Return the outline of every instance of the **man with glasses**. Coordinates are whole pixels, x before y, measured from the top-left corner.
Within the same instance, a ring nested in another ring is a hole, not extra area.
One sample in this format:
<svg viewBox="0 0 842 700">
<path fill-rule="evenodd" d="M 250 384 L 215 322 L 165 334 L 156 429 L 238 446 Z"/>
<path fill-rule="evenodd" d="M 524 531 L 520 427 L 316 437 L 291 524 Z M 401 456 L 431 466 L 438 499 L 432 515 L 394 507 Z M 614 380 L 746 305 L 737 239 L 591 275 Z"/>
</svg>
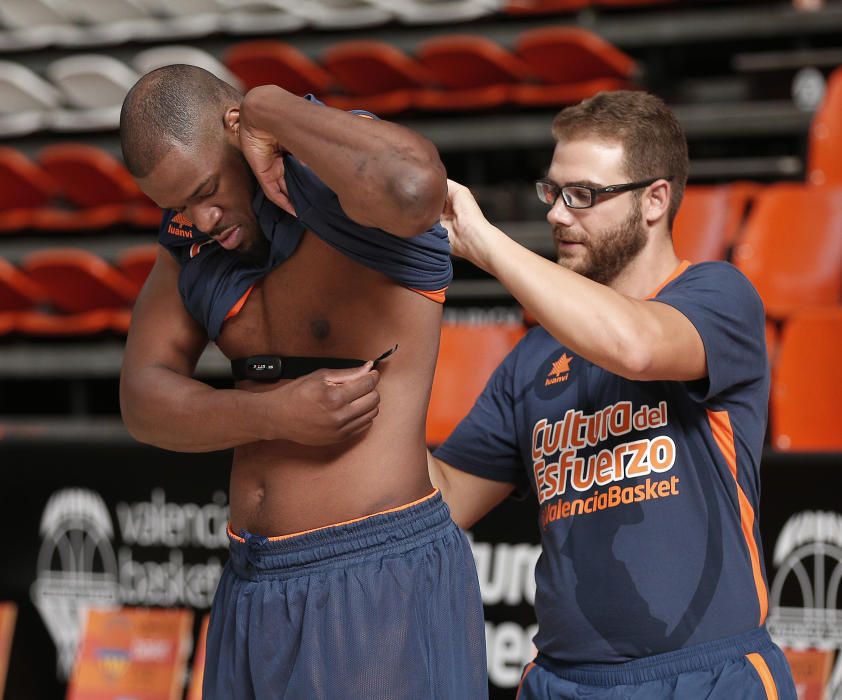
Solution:
<svg viewBox="0 0 842 700">
<path fill-rule="evenodd" d="M 746 277 L 724 261 L 692 265 L 676 256 L 670 231 L 684 192 L 688 169 L 687 143 L 677 119 L 661 100 L 641 92 L 603 93 L 559 113 L 552 126 L 556 145 L 547 177 L 536 182 L 538 197 L 546 204 L 556 250 L 557 265 L 518 245 L 486 220 L 467 189 L 451 181 L 444 218 L 454 252 L 497 277 L 539 322 L 499 366 L 472 410 L 430 460 L 430 471 L 460 525 L 468 527 L 515 490 L 531 490 L 538 502 L 543 551 L 536 568 L 537 658 L 524 669 L 519 698 L 796 698 L 786 661 L 763 627 L 768 602 L 758 525 L 759 463 L 766 425 L 769 378 L 762 302 Z"/>
</svg>

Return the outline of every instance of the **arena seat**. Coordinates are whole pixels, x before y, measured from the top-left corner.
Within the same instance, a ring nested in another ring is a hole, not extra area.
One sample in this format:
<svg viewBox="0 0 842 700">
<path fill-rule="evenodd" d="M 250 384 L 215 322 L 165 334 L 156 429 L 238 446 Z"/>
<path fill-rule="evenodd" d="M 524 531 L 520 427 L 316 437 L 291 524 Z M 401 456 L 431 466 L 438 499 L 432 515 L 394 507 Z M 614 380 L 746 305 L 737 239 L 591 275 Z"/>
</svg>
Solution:
<svg viewBox="0 0 842 700">
<path fill-rule="evenodd" d="M 331 76 L 317 64 L 301 52 L 290 45 L 279 41 L 268 40 L 266 41 L 248 41 L 235 44 L 225 53 L 223 62 L 243 83 L 246 90 L 259 85 L 271 84 L 280 85 L 294 94 L 302 95 L 310 92 L 320 95 L 327 91 L 332 82 Z"/>
<path fill-rule="evenodd" d="M 33 308 L 46 299 L 46 293 L 27 275 L 5 259 L 0 257 L 0 311 L 16 311 Z"/>
<path fill-rule="evenodd" d="M 731 184 L 707 186 L 700 185 L 688 186 L 673 227 L 673 241 L 679 258 L 689 260 L 694 263 L 711 260 L 725 260 L 728 249 L 736 239 L 751 199 L 761 186 L 745 181 Z"/>
<path fill-rule="evenodd" d="M 130 310 L 97 309 L 89 311 L 68 314 L 34 310 L 16 312 L 14 319 L 13 331 L 28 338 L 80 338 L 114 332 L 125 336 L 129 324 L 125 320 L 125 314 L 130 315 Z"/>
<path fill-rule="evenodd" d="M 0 222 L 0 232 L 21 230 L 32 226 L 34 210 L 48 206 L 58 191 L 57 183 L 41 168 L 18 150 L 8 147 L 0 147 Z"/>
<path fill-rule="evenodd" d="M 49 113 L 60 106 L 61 102 L 60 94 L 52 85 L 30 69 L 16 62 L 0 60 L 0 137 L 22 136 L 37 131 L 45 126 L 49 117 Z"/>
<path fill-rule="evenodd" d="M 59 248 L 35 252 L 24 258 L 20 268 L 43 288 L 53 307 L 64 312 L 75 313 L 100 309 L 111 309 L 131 306 L 136 295 L 135 286 L 119 271 L 100 257 L 88 251 L 69 248 Z"/>
<path fill-rule="evenodd" d="M 506 49 L 489 39 L 480 36 L 462 35 L 446 35 L 427 40 L 418 46 L 416 55 L 421 64 L 433 74 L 437 83 L 445 88 L 440 90 L 425 90 L 418 93 L 417 102 L 421 108 L 436 110 L 469 109 L 482 109 L 501 105 L 511 100 L 513 86 L 532 78 L 529 67 Z"/>
<path fill-rule="evenodd" d="M 818 185 L 830 184 L 842 186 L 842 112 L 842 66 L 833 72 L 827 82 L 825 95 L 821 104 L 814 117 L 809 133 L 807 176 L 810 183 Z"/>
<path fill-rule="evenodd" d="M 163 18 L 161 36 L 170 39 L 204 36 L 220 29 L 226 29 L 222 22 L 222 6 L 215 0 L 136 0 L 152 14 Z"/>
<path fill-rule="evenodd" d="M 767 315 L 775 319 L 785 318 L 801 307 L 839 304 L 842 292 L 842 187 L 814 187 L 791 183 L 781 183 L 767 187 L 758 194 L 740 240 L 734 250 L 733 261 L 753 282 L 765 304 Z"/>
<path fill-rule="evenodd" d="M 138 294 L 155 262 L 157 255 L 157 245 L 153 244 L 134 246 L 120 253 L 115 262 L 117 268 L 132 284 Z"/>
<path fill-rule="evenodd" d="M 438 362 L 436 368 L 427 419 L 427 444 L 437 445 L 443 442 L 470 409 L 494 370 L 500 362 L 524 335 L 525 329 L 521 323 L 491 323 L 477 324 L 443 323 L 442 328 Z"/>
<path fill-rule="evenodd" d="M 398 20 L 407 24 L 439 24 L 451 22 L 463 22 L 480 18 L 491 14 L 497 10 L 501 3 L 496 0 L 375 0 L 380 6 L 389 8 L 396 16 Z"/>
<path fill-rule="evenodd" d="M 390 44 L 377 41 L 346 41 L 332 46 L 321 56 L 321 63 L 350 96 L 329 96 L 326 101 L 333 106 L 344 109 L 350 109 L 363 107 L 379 115 L 394 114 L 405 110 L 412 106 L 416 92 L 433 84 L 435 78 L 414 59 Z"/>
<path fill-rule="evenodd" d="M 574 27 L 548 27 L 523 32 L 515 41 L 515 54 L 524 61 L 530 72 L 542 79 L 542 84 L 522 84 L 515 89 L 514 98 L 518 103 L 527 105 L 568 104 L 577 102 L 602 90 L 614 90 L 631 87 L 638 70 L 635 61 L 623 52 L 592 32 Z"/>
<path fill-rule="evenodd" d="M 351 29 L 381 25 L 392 20 L 394 15 L 387 2 L 386 6 L 380 3 L 369 0 L 313 0 L 305 3 L 299 2 L 285 3 L 290 11 L 300 16 L 316 29 Z"/>
<path fill-rule="evenodd" d="M 186 45 L 164 45 L 144 50 L 135 55 L 132 61 L 134 68 L 141 74 L 145 74 L 153 70 L 172 64 L 184 64 L 200 67 L 238 89 L 242 89 L 242 85 L 237 77 L 232 73 L 215 56 L 201 49 Z"/>
<path fill-rule="evenodd" d="M 229 10 L 220 17 L 219 28 L 235 35 L 275 33 L 285 33 L 295 31 L 304 27 L 308 24 L 306 19 L 290 11 L 290 6 L 281 2 L 270 0 L 228 0 L 224 3 Z"/>
<path fill-rule="evenodd" d="M 773 369 L 770 416 L 773 447 L 783 450 L 802 451 L 842 451 L 842 433 L 839 422 L 839 393 L 842 386 L 842 364 L 839 357 L 839 350 L 842 346 L 842 306 L 803 310 L 790 317 L 784 324 L 776 363 Z"/>
<path fill-rule="evenodd" d="M 143 203 L 151 206 L 151 202 L 144 196 L 122 162 L 105 151 L 97 147 L 78 143 L 61 143 L 46 147 L 39 153 L 38 160 L 42 167 L 57 183 L 64 198 L 78 208 L 88 208 L 114 204 Z"/>
<path fill-rule="evenodd" d="M 508 14 L 542 14 L 575 12 L 591 5 L 593 0 L 508 0 L 505 10 Z"/>
</svg>

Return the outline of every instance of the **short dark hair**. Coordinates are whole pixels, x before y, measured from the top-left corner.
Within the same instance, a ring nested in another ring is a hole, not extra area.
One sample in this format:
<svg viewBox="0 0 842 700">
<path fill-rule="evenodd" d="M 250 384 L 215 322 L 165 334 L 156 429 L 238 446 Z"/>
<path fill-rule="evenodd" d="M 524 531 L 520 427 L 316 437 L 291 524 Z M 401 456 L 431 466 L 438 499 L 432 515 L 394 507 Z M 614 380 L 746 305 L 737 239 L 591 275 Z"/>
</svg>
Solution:
<svg viewBox="0 0 842 700">
<path fill-rule="evenodd" d="M 689 169 L 687 142 L 684 132 L 675 115 L 659 97 L 641 91 L 602 92 L 578 104 L 565 108 L 555 117 L 552 129 L 554 138 L 559 141 L 590 137 L 621 143 L 624 150 L 624 168 L 631 181 L 638 181 L 656 177 L 672 176 L 668 223 L 670 230 L 683 197 Z"/>
<path fill-rule="evenodd" d="M 123 158 L 132 176 L 141 177 L 148 175 L 166 153 L 175 145 L 191 149 L 203 144 L 210 131 L 211 124 L 217 120 L 222 106 L 242 100 L 240 92 L 204 69 L 189 65 L 173 64 L 146 73 L 130 90 L 123 101 L 120 118 L 120 133 Z"/>
</svg>

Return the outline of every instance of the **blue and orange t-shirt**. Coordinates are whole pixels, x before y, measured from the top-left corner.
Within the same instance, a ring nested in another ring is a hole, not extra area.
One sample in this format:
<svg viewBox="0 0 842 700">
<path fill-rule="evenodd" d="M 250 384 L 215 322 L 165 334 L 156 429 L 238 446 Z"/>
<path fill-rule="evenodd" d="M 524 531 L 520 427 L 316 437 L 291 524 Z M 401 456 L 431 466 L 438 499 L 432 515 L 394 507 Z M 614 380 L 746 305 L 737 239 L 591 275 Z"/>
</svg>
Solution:
<svg viewBox="0 0 842 700">
<path fill-rule="evenodd" d="M 539 326 L 531 330 L 496 370 L 472 410 L 435 455 L 460 470 L 532 490 L 538 500 L 542 553 L 536 568 L 536 612 L 540 628 L 534 642 L 541 653 L 560 661 L 572 663 L 621 662 L 733 635 L 762 625 L 767 611 L 767 592 L 758 525 L 759 466 L 767 419 L 769 376 L 762 302 L 749 281 L 730 264 L 715 262 L 687 266 L 658 292 L 653 300 L 674 306 L 694 324 L 704 344 L 709 377 L 696 381 L 632 381 L 603 370 L 560 344 Z"/>
<path fill-rule="evenodd" d="M 186 309 L 207 331 L 210 339 L 215 340 L 221 332 L 223 322 L 239 309 L 254 284 L 290 257 L 308 230 L 356 262 L 382 273 L 397 283 L 438 301 L 444 302 L 444 292 L 453 277 L 447 231 L 439 224 L 410 238 L 399 237 L 377 228 L 363 226 L 350 219 L 342 208 L 338 197 L 311 169 L 290 154 L 284 158 L 286 186 L 298 216 L 292 216 L 272 203 L 258 186 L 252 205 L 263 233 L 269 242 L 269 256 L 262 265 L 247 261 L 234 252 L 225 250 L 212 239 L 195 228 L 189 220 L 172 210 L 165 211 L 159 234 L 159 243 L 168 249 L 181 266 L 178 285 Z M 359 115 L 374 117 L 369 113 L 357 110 Z M 311 95 L 309 101 L 319 103 Z"/>
</svg>

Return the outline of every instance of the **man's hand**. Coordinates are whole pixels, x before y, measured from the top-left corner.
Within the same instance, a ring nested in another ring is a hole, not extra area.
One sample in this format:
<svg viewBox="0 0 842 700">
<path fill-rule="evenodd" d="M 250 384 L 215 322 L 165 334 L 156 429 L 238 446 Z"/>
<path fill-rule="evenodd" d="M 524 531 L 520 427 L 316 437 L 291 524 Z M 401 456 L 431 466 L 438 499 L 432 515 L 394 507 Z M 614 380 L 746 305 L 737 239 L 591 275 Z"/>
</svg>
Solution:
<svg viewBox="0 0 842 700">
<path fill-rule="evenodd" d="M 319 370 L 258 396 L 266 402 L 266 414 L 265 439 L 284 439 L 307 445 L 325 445 L 340 442 L 360 435 L 369 429 L 378 413 L 380 397 L 376 389 L 380 375 L 370 362 L 358 368 L 340 370 L 328 369 Z"/>
<path fill-rule="evenodd" d="M 493 228 L 486 219 L 469 189 L 453 180 L 447 179 L 448 190 L 447 199 L 440 219 L 441 223 L 447 230 L 452 252 L 456 256 L 464 258 L 484 269 L 488 244 L 487 237 L 488 230 Z"/>
<path fill-rule="evenodd" d="M 282 89 L 275 86 L 260 86 L 249 91 L 244 98 L 240 108 L 239 139 L 242 152 L 267 197 L 280 208 L 295 216 L 296 212 L 287 192 L 283 157 L 287 152 L 274 134 L 255 125 L 255 117 L 275 92 Z"/>
</svg>

